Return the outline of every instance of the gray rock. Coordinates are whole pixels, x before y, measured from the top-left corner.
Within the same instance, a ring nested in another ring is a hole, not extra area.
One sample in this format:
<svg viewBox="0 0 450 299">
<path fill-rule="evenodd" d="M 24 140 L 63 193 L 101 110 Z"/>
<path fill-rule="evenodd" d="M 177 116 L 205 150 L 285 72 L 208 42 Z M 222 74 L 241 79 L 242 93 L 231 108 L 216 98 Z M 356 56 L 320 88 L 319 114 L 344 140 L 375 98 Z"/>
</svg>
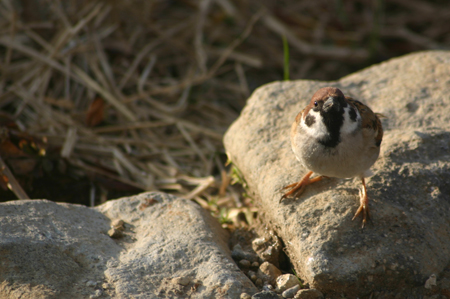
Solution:
<svg viewBox="0 0 450 299">
<path fill-rule="evenodd" d="M 232 257 L 235 261 L 239 261 L 243 259 L 244 259 L 251 262 L 252 263 L 258 260 L 258 256 L 254 253 L 243 250 L 240 244 L 238 244 L 234 246 L 232 251 L 231 253 Z"/>
<path fill-rule="evenodd" d="M 242 293 L 240 296 L 240 299 L 251 299 L 251 295 L 250 295 L 246 293 Z"/>
<path fill-rule="evenodd" d="M 153 298 L 157 296 L 169 297 L 175 294 L 192 298 L 215 298 L 219 297 L 238 298 L 242 292 L 255 293 L 256 289 L 231 259 L 231 253 L 227 246 L 227 233 L 209 213 L 192 202 L 161 193 L 145 193 L 137 196 L 110 201 L 94 209 L 78 205 L 60 204 L 43 200 L 25 200 L 0 203 L 0 298 Z M 125 224 L 122 239 L 113 239 L 107 235 L 111 220 L 122 219 Z M 138 205 L 149 198 L 157 198 L 159 203 L 140 210 Z"/>
<path fill-rule="evenodd" d="M 225 135 L 224 142 L 229 159 L 240 169 L 248 185 L 248 193 L 257 201 L 269 229 L 273 229 L 286 245 L 286 251 L 298 275 L 313 287 L 329 294 L 345 293 L 349 297 L 361 296 L 376 290 L 396 289 L 400 285 L 422 284 L 433 273 L 440 273 L 450 261 L 450 256 L 445 248 L 450 248 L 450 107 L 450 52 L 430 51 L 393 59 L 333 82 L 298 81 L 292 82 L 277 82 L 263 86 L 254 92 L 241 114 Z M 297 199 L 288 199 L 280 203 L 282 187 L 299 179 L 307 172 L 295 158 L 291 150 L 289 136 L 290 127 L 296 115 L 320 87 L 337 86 L 347 95 L 355 97 L 387 117 L 382 120 L 385 131 L 380 157 L 372 168 L 375 175 L 367 180 L 372 220 L 372 224 L 361 230 L 361 219 L 350 221 L 358 206 L 360 183 L 356 180 L 327 179 L 307 187 L 305 192 Z"/>
<path fill-rule="evenodd" d="M 239 266 L 243 268 L 249 268 L 251 265 L 250 261 L 243 259 L 239 261 Z"/>
<path fill-rule="evenodd" d="M 319 291 L 316 289 L 302 289 L 297 292 L 294 297 L 296 299 L 319 299 L 323 298 L 323 294 Z"/>
<path fill-rule="evenodd" d="M 109 219 L 97 211 L 80 205 L 60 204 L 44 200 L 23 200 L 0 203 L 0 298 L 89 298 L 94 292 L 93 286 L 106 279 L 104 273 L 108 260 L 118 257 L 122 248 L 106 234 L 109 228 Z"/>
<path fill-rule="evenodd" d="M 288 289 L 283 292 L 282 293 L 283 298 L 293 298 L 299 290 L 300 289 L 300 285 L 298 284 Z"/>
<path fill-rule="evenodd" d="M 255 294 L 250 298 L 255 299 L 278 299 L 280 298 L 277 293 L 276 293 L 272 291 L 262 291 Z"/>
<path fill-rule="evenodd" d="M 107 269 L 105 273 L 109 281 L 113 283 L 117 294 L 124 297 L 147 298 L 152 295 L 158 295 L 163 297 L 178 296 L 190 296 L 194 298 L 216 298 L 222 296 L 233 298 L 239 298 L 241 293 L 254 293 L 256 289 L 251 282 L 238 268 L 231 258 L 231 253 L 227 245 L 228 234 L 211 215 L 193 202 L 162 193 L 146 193 L 138 196 L 110 201 L 97 208 L 101 212 L 111 219 L 121 219 L 125 222 L 127 227 L 131 225 L 133 233 L 129 240 L 121 238 L 121 245 L 127 250 L 121 253 L 118 266 Z M 154 198 L 159 202 L 142 210 L 137 207 L 148 198 Z M 191 277 L 191 283 L 186 286 L 172 281 L 176 277 Z M 195 293 L 191 290 L 194 285 L 197 285 Z"/>
</svg>

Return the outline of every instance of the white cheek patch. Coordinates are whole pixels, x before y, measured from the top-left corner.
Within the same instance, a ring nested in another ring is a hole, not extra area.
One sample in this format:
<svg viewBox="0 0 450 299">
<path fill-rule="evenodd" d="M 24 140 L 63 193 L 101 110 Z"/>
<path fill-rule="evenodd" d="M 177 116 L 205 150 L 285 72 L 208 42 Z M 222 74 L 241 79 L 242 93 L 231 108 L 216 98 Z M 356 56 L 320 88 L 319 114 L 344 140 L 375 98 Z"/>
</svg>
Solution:
<svg viewBox="0 0 450 299">
<path fill-rule="evenodd" d="M 325 125 L 319 112 L 311 109 L 306 117 L 301 119 L 301 126 L 304 131 L 310 136 L 317 138 L 319 138 L 323 137 L 328 134 L 327 129 Z M 314 118 L 314 122 L 308 126 L 305 121 L 308 116 L 312 117 Z"/>
<path fill-rule="evenodd" d="M 344 121 L 341 128 L 341 133 L 345 134 L 349 134 L 354 132 L 361 124 L 361 117 L 357 109 L 348 106 L 344 108 Z M 352 120 L 350 116 L 351 109 L 353 109 L 356 114 L 356 121 Z"/>
</svg>

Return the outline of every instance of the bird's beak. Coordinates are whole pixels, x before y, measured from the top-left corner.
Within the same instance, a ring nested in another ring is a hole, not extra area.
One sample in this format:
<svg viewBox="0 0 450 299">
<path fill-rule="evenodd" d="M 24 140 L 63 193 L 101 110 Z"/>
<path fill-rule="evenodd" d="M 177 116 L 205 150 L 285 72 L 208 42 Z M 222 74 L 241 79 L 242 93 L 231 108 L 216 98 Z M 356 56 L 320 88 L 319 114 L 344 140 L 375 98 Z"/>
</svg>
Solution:
<svg viewBox="0 0 450 299">
<path fill-rule="evenodd" d="M 334 107 L 338 109 L 339 109 L 339 103 L 336 97 L 332 97 L 330 96 L 325 102 L 323 106 L 323 110 L 326 112 L 330 110 L 333 106 Z"/>
</svg>

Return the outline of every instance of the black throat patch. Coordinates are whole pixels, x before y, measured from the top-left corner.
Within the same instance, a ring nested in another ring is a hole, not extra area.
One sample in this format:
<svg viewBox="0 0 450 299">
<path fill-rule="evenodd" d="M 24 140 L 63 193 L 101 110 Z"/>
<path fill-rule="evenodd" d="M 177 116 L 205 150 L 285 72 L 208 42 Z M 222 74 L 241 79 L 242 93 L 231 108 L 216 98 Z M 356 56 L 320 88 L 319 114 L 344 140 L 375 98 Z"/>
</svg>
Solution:
<svg viewBox="0 0 450 299">
<path fill-rule="evenodd" d="M 344 121 L 344 112 L 343 107 L 339 110 L 331 110 L 327 112 L 321 111 L 321 115 L 322 117 L 328 133 L 324 138 L 318 140 L 323 146 L 333 148 L 337 146 L 340 142 L 340 129 Z"/>
</svg>

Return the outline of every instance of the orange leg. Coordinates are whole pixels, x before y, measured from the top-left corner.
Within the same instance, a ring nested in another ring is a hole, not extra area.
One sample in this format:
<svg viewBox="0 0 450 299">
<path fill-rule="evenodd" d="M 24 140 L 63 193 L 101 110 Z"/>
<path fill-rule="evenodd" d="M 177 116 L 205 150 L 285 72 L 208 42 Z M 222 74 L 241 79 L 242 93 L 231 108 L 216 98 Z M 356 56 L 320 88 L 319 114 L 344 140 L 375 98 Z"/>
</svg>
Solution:
<svg viewBox="0 0 450 299">
<path fill-rule="evenodd" d="M 293 196 L 298 196 L 302 194 L 304 191 L 306 186 L 315 182 L 322 180 L 323 176 L 319 176 L 312 179 L 310 179 L 310 178 L 313 173 L 314 172 L 310 171 L 298 182 L 286 186 L 282 189 L 287 189 L 292 188 L 281 197 L 280 202 L 287 197 L 293 194 L 295 195 Z"/>
<path fill-rule="evenodd" d="M 360 189 L 360 205 L 353 218 L 351 219 L 354 220 L 361 212 L 363 216 L 362 227 L 363 229 L 368 220 L 366 219 L 370 219 L 368 204 L 369 203 L 367 194 L 366 189 L 365 180 L 363 176 L 362 181 L 362 185 L 363 187 L 361 191 Z"/>
</svg>

